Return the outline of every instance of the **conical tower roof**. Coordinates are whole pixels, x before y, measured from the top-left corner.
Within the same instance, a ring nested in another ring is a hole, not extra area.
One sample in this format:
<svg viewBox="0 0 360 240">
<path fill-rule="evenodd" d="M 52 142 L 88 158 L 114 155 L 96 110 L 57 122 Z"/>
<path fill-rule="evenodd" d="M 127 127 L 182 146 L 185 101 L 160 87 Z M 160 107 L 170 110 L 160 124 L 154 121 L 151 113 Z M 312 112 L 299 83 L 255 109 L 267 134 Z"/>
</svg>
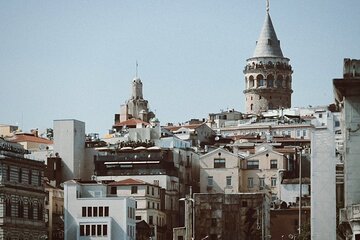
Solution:
<svg viewBox="0 0 360 240">
<path fill-rule="evenodd" d="M 280 42 L 277 37 L 276 34 L 275 30 L 272 23 L 269 12 L 267 12 L 265 20 L 254 52 L 253 57 L 283 57 L 282 51 L 280 47 Z"/>
</svg>

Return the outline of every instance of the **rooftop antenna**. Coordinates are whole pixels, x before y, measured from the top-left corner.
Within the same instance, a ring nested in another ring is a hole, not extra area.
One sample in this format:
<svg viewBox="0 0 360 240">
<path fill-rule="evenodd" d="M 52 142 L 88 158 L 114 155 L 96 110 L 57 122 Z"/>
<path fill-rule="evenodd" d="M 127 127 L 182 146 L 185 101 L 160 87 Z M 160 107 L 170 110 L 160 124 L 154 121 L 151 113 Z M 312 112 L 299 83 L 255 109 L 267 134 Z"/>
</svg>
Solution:
<svg viewBox="0 0 360 240">
<path fill-rule="evenodd" d="M 136 59 L 136 73 L 135 77 L 137 80 L 138 76 L 138 61 Z"/>
<path fill-rule="evenodd" d="M 268 14 L 269 12 L 269 8 L 270 8 L 269 4 L 269 0 L 266 0 L 266 10 Z"/>
</svg>

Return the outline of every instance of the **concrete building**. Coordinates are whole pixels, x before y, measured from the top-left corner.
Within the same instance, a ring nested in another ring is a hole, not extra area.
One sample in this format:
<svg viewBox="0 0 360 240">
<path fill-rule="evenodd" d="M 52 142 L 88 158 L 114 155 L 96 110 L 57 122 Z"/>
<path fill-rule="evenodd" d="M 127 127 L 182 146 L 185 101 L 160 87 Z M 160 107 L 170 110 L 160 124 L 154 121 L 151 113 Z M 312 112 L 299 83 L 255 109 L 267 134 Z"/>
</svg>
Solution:
<svg viewBox="0 0 360 240">
<path fill-rule="evenodd" d="M 62 166 L 62 173 L 63 181 L 74 179 L 80 179 L 84 175 L 83 170 L 85 167 L 85 123 L 77 120 L 71 119 L 66 119 L 64 120 L 54 120 L 54 149 L 55 155 L 61 157 L 63 165 Z"/>
<path fill-rule="evenodd" d="M 133 198 L 123 197 L 108 196 L 108 189 L 106 184 L 100 184 L 96 182 L 80 182 L 71 180 L 64 183 L 64 192 L 65 196 L 64 203 L 64 235 L 65 239 L 71 239 L 76 240 L 97 238 L 98 239 L 106 239 L 110 240 L 121 239 L 128 240 L 135 239 L 136 233 L 135 210 L 135 201 Z"/>
<path fill-rule="evenodd" d="M 311 208 L 312 206 L 311 215 L 311 239 L 330 239 L 336 240 L 336 166 L 337 160 L 335 152 L 336 149 L 335 144 L 335 131 L 340 129 L 335 127 L 336 117 L 329 111 L 324 117 L 327 121 L 327 123 L 314 126 L 312 134 L 311 145 Z M 324 219 L 328 219 L 325 223 Z"/>
<path fill-rule="evenodd" d="M 151 240 L 166 240 L 166 229 L 165 225 L 166 225 L 165 201 L 165 189 L 163 189 L 157 185 L 152 184 L 136 179 L 129 178 L 124 180 L 109 183 L 110 191 L 111 195 L 130 197 L 134 198 L 136 202 L 136 206 L 135 217 L 137 223 L 144 220 L 150 226 Z"/>
<path fill-rule="evenodd" d="M 359 158 L 360 152 L 360 84 L 360 60 L 350 59 L 344 59 L 344 67 L 343 78 L 333 80 L 335 98 L 337 105 L 341 111 L 341 122 L 340 122 L 342 134 L 344 135 L 344 145 L 342 154 L 342 158 L 344 162 L 344 208 L 340 210 L 340 222 L 343 235 L 343 238 L 355 240 L 360 239 L 360 174 L 359 176 L 360 166 Z"/>
<path fill-rule="evenodd" d="M 0 182 L 1 186 L 0 191 L 0 239 L 39 239 L 47 237 L 47 230 L 45 224 L 45 213 L 44 209 L 45 203 L 45 193 L 42 181 L 45 167 L 44 162 L 31 160 L 24 157 L 24 154 L 29 153 L 19 144 L 6 141 L 0 137 Z"/>
<path fill-rule="evenodd" d="M 187 141 L 194 147 L 203 147 L 210 144 L 211 145 L 215 136 L 215 132 L 208 126 L 204 123 L 199 123 L 195 124 L 189 124 L 178 126 L 168 126 L 164 127 L 171 132 L 180 139 L 183 140 Z"/>
<path fill-rule="evenodd" d="M 242 161 L 242 169 L 243 169 L 241 191 L 244 192 L 257 192 L 261 191 L 270 192 L 272 196 L 272 201 L 280 199 L 279 192 L 279 188 L 281 180 L 281 172 L 287 171 L 288 160 L 285 155 L 278 152 L 274 151 L 272 146 L 268 144 L 263 144 L 255 147 L 255 153 L 248 156 Z"/>
<path fill-rule="evenodd" d="M 0 124 L 0 137 L 6 138 L 4 137 L 10 137 L 14 135 L 19 129 L 18 126 L 5 124 Z"/>
<path fill-rule="evenodd" d="M 110 149 L 106 150 L 95 157 L 95 167 L 96 179 L 99 181 L 111 180 L 118 181 L 124 180 L 129 178 L 133 178 L 159 186 L 165 190 L 165 203 L 166 223 L 166 239 L 172 238 L 172 229 L 183 223 L 183 216 L 180 215 L 184 212 L 180 207 L 179 199 L 185 196 L 190 186 L 194 189 L 198 188 L 199 179 L 198 164 L 199 154 L 190 149 L 162 149 L 155 146 L 150 148 L 140 147 L 133 148 L 129 147 L 125 147 L 118 149 Z"/>
<path fill-rule="evenodd" d="M 269 239 L 270 233 L 270 201 L 266 193 L 247 193 L 227 194 L 217 193 L 219 194 L 196 193 L 194 194 L 195 206 L 195 239 L 208 239 L 212 240 L 219 239 L 225 240 L 260 239 Z"/>
<path fill-rule="evenodd" d="M 292 81 L 292 75 L 293 71 L 288 58 L 284 57 L 280 46 L 280 42 L 278 39 L 269 14 L 269 8 L 267 8 L 266 18 L 258 40 L 256 43 L 256 47 L 253 56 L 247 60 L 247 64 L 244 71 L 245 77 L 245 88 L 244 92 L 245 96 L 245 111 L 249 114 L 258 114 L 264 111 L 274 109 L 289 108 L 291 107 Z"/>
<path fill-rule="evenodd" d="M 239 193 L 241 188 L 240 163 L 240 158 L 239 156 L 221 148 L 219 148 L 200 156 L 200 193 Z"/>
</svg>

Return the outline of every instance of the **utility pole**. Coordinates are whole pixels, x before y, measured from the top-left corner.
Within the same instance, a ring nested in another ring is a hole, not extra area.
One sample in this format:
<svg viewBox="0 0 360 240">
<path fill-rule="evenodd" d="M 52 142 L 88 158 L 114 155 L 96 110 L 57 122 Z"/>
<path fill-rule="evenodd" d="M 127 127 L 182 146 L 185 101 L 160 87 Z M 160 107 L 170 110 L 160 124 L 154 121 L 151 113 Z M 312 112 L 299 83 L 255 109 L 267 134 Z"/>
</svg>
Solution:
<svg viewBox="0 0 360 240">
<path fill-rule="evenodd" d="M 180 198 L 179 201 L 184 201 L 185 203 L 185 240 L 194 240 L 195 238 L 194 219 L 194 200 L 192 197 L 192 187 L 190 186 L 189 196 L 187 194 L 185 198 Z"/>
<path fill-rule="evenodd" d="M 300 148 L 299 159 L 299 230 L 298 228 L 299 235 L 300 237 L 301 231 L 301 222 L 302 200 L 302 148 Z"/>
</svg>

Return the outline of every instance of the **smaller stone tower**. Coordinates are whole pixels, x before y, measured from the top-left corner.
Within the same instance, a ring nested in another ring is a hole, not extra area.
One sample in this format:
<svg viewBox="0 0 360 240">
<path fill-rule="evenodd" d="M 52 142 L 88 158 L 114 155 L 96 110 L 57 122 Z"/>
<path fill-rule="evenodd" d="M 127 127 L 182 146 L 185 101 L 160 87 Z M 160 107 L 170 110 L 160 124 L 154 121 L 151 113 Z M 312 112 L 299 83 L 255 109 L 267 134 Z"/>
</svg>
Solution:
<svg viewBox="0 0 360 240">
<path fill-rule="evenodd" d="M 269 7 L 267 6 L 266 18 L 259 38 L 252 58 L 247 59 L 247 64 L 244 70 L 245 78 L 245 88 L 244 92 L 245 96 L 246 113 L 251 114 L 258 114 L 267 110 L 291 107 L 292 81 L 292 75 L 293 71 L 288 58 L 284 57 L 280 46 L 280 42 L 277 37 L 269 13 Z"/>
</svg>

